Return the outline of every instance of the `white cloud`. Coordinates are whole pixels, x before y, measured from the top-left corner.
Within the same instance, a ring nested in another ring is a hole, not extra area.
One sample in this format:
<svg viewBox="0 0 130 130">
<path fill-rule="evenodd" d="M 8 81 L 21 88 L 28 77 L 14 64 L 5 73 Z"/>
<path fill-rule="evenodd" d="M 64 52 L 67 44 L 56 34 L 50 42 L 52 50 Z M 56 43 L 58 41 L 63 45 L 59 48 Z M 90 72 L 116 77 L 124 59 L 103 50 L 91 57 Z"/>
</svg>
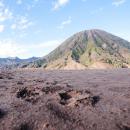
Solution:
<svg viewBox="0 0 130 130">
<path fill-rule="evenodd" d="M 117 7 L 125 3 L 127 1 L 125 0 L 116 0 L 111 4 Z"/>
<path fill-rule="evenodd" d="M 32 0 L 31 3 L 27 4 L 27 8 L 26 6 L 27 11 L 29 11 L 35 7 L 36 7 L 39 1 L 40 0 Z"/>
<path fill-rule="evenodd" d="M 33 56 L 37 56 L 37 57 L 41 56 L 39 57 L 44 56 L 48 54 L 52 51 L 62 43 L 62 40 L 50 40 L 52 41 L 48 41 L 41 43 L 37 44 L 33 44 L 33 45 L 27 47 L 28 51 L 29 54 L 31 50 L 32 53 L 33 51 L 33 54 L 32 54 L 28 57 Z"/>
<path fill-rule="evenodd" d="M 52 9 L 56 10 L 61 7 L 65 5 L 70 1 L 68 0 L 56 0 L 54 4 L 54 8 Z"/>
<path fill-rule="evenodd" d="M 59 29 L 63 29 L 66 25 L 68 25 L 72 23 L 72 18 L 70 16 L 68 19 L 62 22 L 60 26 L 58 26 Z"/>
<path fill-rule="evenodd" d="M 26 50 L 24 49 L 26 48 L 22 49 L 22 47 L 14 42 L 15 41 L 9 40 L 1 40 L 0 43 L 0 57 L 7 57 L 11 56 L 12 57 L 22 54 L 24 54 Z"/>
<path fill-rule="evenodd" d="M 28 1 L 20 0 L 16 0 L 16 4 L 19 5 L 23 5 L 23 3 L 27 11 L 29 11 L 35 7 L 36 7 L 37 3 L 41 0 L 32 0 Z"/>
<path fill-rule="evenodd" d="M 5 30 L 5 26 L 4 25 L 5 23 L 3 25 L 3 22 L 6 22 L 7 20 L 11 20 L 13 18 L 13 14 L 12 13 L 9 9 L 9 8 L 5 6 L 4 1 L 5 0 L 0 0 L 0 33 L 4 31 Z"/>
<path fill-rule="evenodd" d="M 3 1 L 0 1 L 0 7 L 3 7 L 4 6 Z"/>
<path fill-rule="evenodd" d="M 38 2 L 40 0 L 34 0 L 34 2 Z"/>
<path fill-rule="evenodd" d="M 24 44 L 20 43 L 22 44 L 19 43 L 19 44 L 12 40 L 8 39 L 9 40 L 1 40 L 0 43 L 0 57 L 15 57 L 17 56 L 21 58 L 26 58 L 34 56 L 40 57 L 38 56 L 44 56 L 46 55 L 57 47 L 59 46 L 62 41 L 60 40 L 54 40 L 41 43 L 37 44 Z"/>
<path fill-rule="evenodd" d="M 23 1 L 21 0 L 16 0 L 16 3 L 19 5 L 21 5 Z"/>
<path fill-rule="evenodd" d="M 4 25 L 0 25 L 0 33 L 4 31 Z"/>
<path fill-rule="evenodd" d="M 20 17 L 18 19 L 17 18 L 15 23 L 11 25 L 11 29 L 16 30 L 14 29 L 22 30 L 26 29 L 32 25 L 33 25 L 33 22 L 28 20 L 27 17 L 22 16 Z"/>
<path fill-rule="evenodd" d="M 12 18 L 13 16 L 12 17 L 12 13 L 7 7 L 6 9 L 3 5 L 0 9 L 0 22 L 4 22 L 4 21 Z"/>
<path fill-rule="evenodd" d="M 16 0 L 16 3 L 19 5 L 23 4 L 23 0 Z M 32 0 L 32 2 L 38 2 L 40 0 Z"/>
</svg>

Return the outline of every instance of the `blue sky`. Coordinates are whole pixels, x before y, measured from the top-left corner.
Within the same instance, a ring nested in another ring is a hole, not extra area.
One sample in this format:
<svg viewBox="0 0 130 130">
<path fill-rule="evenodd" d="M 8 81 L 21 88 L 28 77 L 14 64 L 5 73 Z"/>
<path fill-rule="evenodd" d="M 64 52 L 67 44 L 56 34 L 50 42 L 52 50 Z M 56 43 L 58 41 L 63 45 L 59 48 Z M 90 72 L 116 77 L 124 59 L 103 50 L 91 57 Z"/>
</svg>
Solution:
<svg viewBox="0 0 130 130">
<path fill-rule="evenodd" d="M 9 57 L 9 56 L 13 57 L 17 56 L 21 58 L 26 58 L 34 56 L 43 56 L 47 54 L 63 42 L 67 38 L 75 33 L 83 30 L 94 29 L 101 29 L 114 34 L 123 38 L 130 41 L 130 0 L 0 0 L 0 57 Z"/>
</svg>

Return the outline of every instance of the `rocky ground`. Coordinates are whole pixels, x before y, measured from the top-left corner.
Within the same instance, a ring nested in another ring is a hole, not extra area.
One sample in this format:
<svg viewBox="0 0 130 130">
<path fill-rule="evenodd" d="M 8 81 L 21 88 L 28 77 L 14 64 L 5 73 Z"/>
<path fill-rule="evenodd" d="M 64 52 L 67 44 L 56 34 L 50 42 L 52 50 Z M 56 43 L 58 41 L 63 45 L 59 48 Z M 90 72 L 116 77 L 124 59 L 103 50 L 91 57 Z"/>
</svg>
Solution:
<svg viewBox="0 0 130 130">
<path fill-rule="evenodd" d="M 93 70 L 71 71 L 45 71 L 38 69 L 40 70 L 26 70 L 0 71 L 0 130 L 130 130 L 130 69 L 105 70 Z"/>
</svg>

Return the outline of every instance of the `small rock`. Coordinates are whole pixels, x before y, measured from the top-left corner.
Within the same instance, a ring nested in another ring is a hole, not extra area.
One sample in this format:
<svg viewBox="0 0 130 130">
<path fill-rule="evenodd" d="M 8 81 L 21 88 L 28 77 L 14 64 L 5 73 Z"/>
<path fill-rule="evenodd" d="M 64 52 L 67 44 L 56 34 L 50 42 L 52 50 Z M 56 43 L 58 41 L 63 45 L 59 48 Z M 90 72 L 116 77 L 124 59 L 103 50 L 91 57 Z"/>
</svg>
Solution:
<svg viewBox="0 0 130 130">
<path fill-rule="evenodd" d="M 18 85 L 22 85 L 25 84 L 21 81 L 18 81 L 17 83 Z"/>
<path fill-rule="evenodd" d="M 96 106 L 94 105 L 98 104 L 96 103 L 100 101 L 100 96 L 93 96 L 92 99 L 92 106 Z"/>
<path fill-rule="evenodd" d="M 6 112 L 4 110 L 0 109 L 0 119 L 4 117 L 6 114 Z"/>
<path fill-rule="evenodd" d="M 2 75 L 1 77 L 0 75 L 0 79 L 3 79 Z"/>
<path fill-rule="evenodd" d="M 18 91 L 16 96 L 18 97 L 16 98 L 24 98 L 28 95 L 28 91 L 26 87 L 24 88 L 23 88 Z"/>
</svg>

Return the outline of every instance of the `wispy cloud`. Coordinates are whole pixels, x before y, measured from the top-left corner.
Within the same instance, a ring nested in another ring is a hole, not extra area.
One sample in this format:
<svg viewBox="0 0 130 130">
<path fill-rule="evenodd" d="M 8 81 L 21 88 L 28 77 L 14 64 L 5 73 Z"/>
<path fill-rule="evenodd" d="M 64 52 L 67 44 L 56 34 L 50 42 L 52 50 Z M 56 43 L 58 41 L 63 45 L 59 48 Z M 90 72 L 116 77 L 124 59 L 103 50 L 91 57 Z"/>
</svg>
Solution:
<svg viewBox="0 0 130 130">
<path fill-rule="evenodd" d="M 3 32 L 5 27 L 3 26 L 5 25 L 0 25 L 0 33 Z"/>
<path fill-rule="evenodd" d="M 29 11 L 35 7 L 40 0 L 33 0 L 25 2 L 24 0 L 16 0 L 16 4 L 19 5 L 23 5 L 23 3 L 27 11 Z"/>
<path fill-rule="evenodd" d="M 29 20 L 28 19 L 26 16 L 22 16 L 17 18 L 15 23 L 11 25 L 11 29 L 15 30 L 16 29 L 20 30 L 24 30 L 31 26 L 32 24 L 33 26 L 33 22 Z"/>
<path fill-rule="evenodd" d="M 13 35 L 15 34 L 17 38 L 17 35 L 16 33 L 19 31 L 19 35 L 18 36 L 21 37 L 25 37 L 25 34 L 27 37 L 27 29 L 33 25 L 34 25 L 34 21 L 30 20 L 30 17 L 28 13 L 29 10 L 25 10 L 27 11 L 25 15 L 19 14 L 13 9 L 12 8 L 10 5 L 7 5 L 9 4 L 4 1 L 6 0 L 0 0 L 0 33 L 2 33 L 3 31 L 5 34 L 8 33 L 10 30 L 9 29 L 13 29 L 11 30 Z M 24 4 L 27 6 L 30 2 L 30 6 L 31 4 L 30 9 L 31 9 L 37 5 L 37 3 L 41 0 L 31 0 L 33 1 L 26 3 L 28 4 Z M 25 1 L 23 0 L 15 0 L 16 3 L 14 4 L 19 4 L 15 6 L 22 5 L 23 5 Z M 5 29 L 7 30 L 8 28 L 8 32 L 6 31 L 4 32 L 4 31 Z M 7 27 L 10 26 L 10 28 Z M 6 28 L 5 27 L 6 25 Z"/>
<path fill-rule="evenodd" d="M 125 3 L 127 1 L 125 0 L 116 0 L 111 4 L 117 7 Z"/>
<path fill-rule="evenodd" d="M 54 49 L 59 46 L 62 41 L 63 40 L 53 40 L 45 42 L 44 42 L 37 44 L 22 44 L 24 43 L 19 44 L 15 41 L 11 39 L 7 39 L 9 40 L 1 40 L 0 43 L 0 57 L 15 57 L 17 56 L 21 58 L 26 58 L 30 57 L 34 55 L 35 56 L 44 56 L 46 55 Z"/>
<path fill-rule="evenodd" d="M 32 54 L 30 56 L 29 57 L 33 54 L 30 53 L 33 52 L 34 55 L 37 56 L 44 56 L 48 54 L 56 48 L 62 43 L 62 40 L 49 40 L 51 41 L 47 41 L 37 44 L 33 44 L 30 46 L 26 47 L 28 50 L 28 54 Z"/>
<path fill-rule="evenodd" d="M 56 0 L 54 4 L 54 5 L 53 9 L 56 10 L 65 5 L 70 1 L 68 0 Z"/>
<path fill-rule="evenodd" d="M 6 7 L 5 6 L 1 0 L 0 5 L 0 22 L 4 22 L 4 21 L 12 18 L 13 16 L 12 12 Z"/>
<path fill-rule="evenodd" d="M 4 6 L 3 1 L 0 1 L 0 7 L 3 7 Z"/>
<path fill-rule="evenodd" d="M 7 20 L 11 20 L 13 18 L 13 14 L 9 9 L 4 3 L 4 0 L 0 0 L 0 33 L 2 33 L 5 29 L 5 23 Z"/>
<path fill-rule="evenodd" d="M 63 21 L 60 25 L 60 26 L 57 27 L 60 29 L 62 29 L 66 27 L 64 26 L 71 24 L 72 22 L 72 17 L 70 15 L 67 20 Z"/>
<path fill-rule="evenodd" d="M 29 11 L 35 7 L 36 7 L 37 3 L 41 0 L 32 0 L 31 3 L 27 4 L 27 11 Z"/>
<path fill-rule="evenodd" d="M 21 5 L 23 1 L 21 0 L 16 0 L 16 3 L 19 5 Z"/>
<path fill-rule="evenodd" d="M 23 54 L 27 51 L 26 50 L 25 48 L 22 48 L 22 46 L 17 44 L 13 41 L 8 39 L 9 40 L 1 40 L 0 43 L 0 57 L 7 57 L 11 56 L 12 57 Z"/>
</svg>

